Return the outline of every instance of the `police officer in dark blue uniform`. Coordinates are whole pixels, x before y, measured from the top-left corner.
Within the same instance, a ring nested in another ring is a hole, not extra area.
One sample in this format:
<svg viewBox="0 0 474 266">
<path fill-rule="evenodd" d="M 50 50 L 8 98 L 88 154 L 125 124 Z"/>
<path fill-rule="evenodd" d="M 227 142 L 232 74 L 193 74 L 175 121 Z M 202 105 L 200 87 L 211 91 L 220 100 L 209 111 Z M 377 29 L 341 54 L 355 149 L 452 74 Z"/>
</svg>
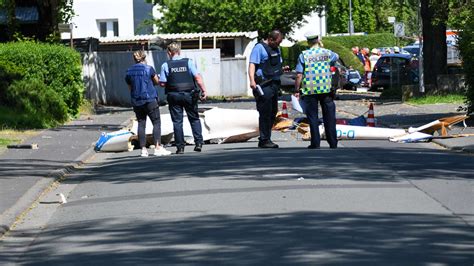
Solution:
<svg viewBox="0 0 474 266">
<path fill-rule="evenodd" d="M 207 96 L 205 87 L 202 78 L 191 59 L 180 57 L 180 45 L 175 42 L 169 44 L 167 49 L 170 60 L 164 63 L 161 68 L 160 80 L 160 85 L 166 89 L 170 113 L 173 124 L 175 142 L 177 149 L 176 153 L 180 154 L 184 153 L 185 143 L 183 129 L 183 108 L 186 112 L 192 129 L 195 145 L 194 151 L 201 152 L 203 143 L 202 128 L 198 112 L 198 100 L 205 100 Z M 199 86 L 200 90 L 196 88 L 195 83 Z"/>
<path fill-rule="evenodd" d="M 280 86 L 280 77 L 283 72 L 282 65 L 282 58 L 279 46 L 282 41 L 283 37 L 282 33 L 277 30 L 270 32 L 267 39 L 257 44 L 253 49 L 250 56 L 249 71 L 250 86 L 253 90 L 256 101 L 257 109 L 259 113 L 259 129 L 260 133 L 258 147 L 261 148 L 278 148 L 279 146 L 271 141 L 271 132 L 278 110 L 278 98 Z"/>
<path fill-rule="evenodd" d="M 148 152 L 146 148 L 146 135 L 145 130 L 147 115 L 153 123 L 153 135 L 155 147 L 154 156 L 163 156 L 172 154 L 160 145 L 161 134 L 160 117 L 157 92 L 154 86 L 158 84 L 159 80 L 154 68 L 146 64 L 146 55 L 144 51 L 140 50 L 133 53 L 135 64 L 127 70 L 125 80 L 128 85 L 131 95 L 131 101 L 138 123 L 138 132 L 139 144 L 142 150 L 140 155 L 143 157 L 148 157 Z"/>
</svg>

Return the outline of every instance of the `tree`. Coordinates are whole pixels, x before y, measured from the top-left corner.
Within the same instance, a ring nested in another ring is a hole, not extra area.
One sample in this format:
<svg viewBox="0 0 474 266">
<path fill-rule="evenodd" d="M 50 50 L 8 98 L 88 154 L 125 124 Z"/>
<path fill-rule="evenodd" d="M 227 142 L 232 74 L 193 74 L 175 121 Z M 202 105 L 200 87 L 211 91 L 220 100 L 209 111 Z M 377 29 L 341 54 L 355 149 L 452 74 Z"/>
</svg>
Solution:
<svg viewBox="0 0 474 266">
<path fill-rule="evenodd" d="M 261 38 L 273 29 L 279 29 L 284 33 L 289 33 L 295 25 L 300 25 L 303 21 L 303 16 L 317 9 L 324 0 L 268 0 L 262 1 L 248 0 L 230 0 L 226 1 L 212 0 L 146 0 L 159 6 L 159 10 L 163 13 L 163 17 L 158 20 L 154 21 L 160 32 L 167 33 L 212 32 L 258 31 Z"/>
<path fill-rule="evenodd" d="M 383 32 L 393 32 L 393 25 L 388 22 L 387 18 L 391 16 L 396 18 L 396 21 L 405 23 L 406 34 L 410 35 L 417 32 L 417 23 L 416 19 L 417 5 L 413 0 L 352 0 L 352 13 L 354 24 L 354 30 L 357 32 L 378 33 Z M 333 33 L 343 33 L 348 32 L 349 10 L 349 0 L 332 0 L 330 1 L 325 1 L 328 10 L 327 14 L 328 32 Z"/>
<path fill-rule="evenodd" d="M 15 35 L 23 35 L 20 29 L 18 21 L 16 20 L 15 11 L 16 7 L 25 6 L 32 6 L 37 8 L 39 17 L 38 22 L 39 20 L 38 26 L 34 30 L 34 36 L 25 36 L 31 38 L 43 41 L 54 39 L 59 39 L 58 24 L 61 23 L 66 23 L 72 18 L 73 12 L 72 6 L 73 4 L 73 0 L 0 0 L 0 8 L 3 8 L 7 10 L 7 38 L 10 40 L 14 40 Z"/>
<path fill-rule="evenodd" d="M 455 29 L 460 30 L 459 34 L 458 45 L 462 61 L 464 72 L 466 75 L 467 94 L 468 113 L 474 112 L 474 77 L 472 74 L 474 71 L 474 46 L 472 45 L 474 42 L 474 5 L 471 0 L 462 0 L 458 1 L 454 1 L 450 3 L 450 15 L 448 19 L 448 25 Z"/>
<path fill-rule="evenodd" d="M 447 55 L 446 32 L 449 9 L 449 4 L 448 0 L 420 0 L 421 6 L 421 10 L 420 11 L 423 24 L 423 54 L 424 80 L 426 91 L 433 91 L 436 87 L 438 75 L 447 73 Z"/>
</svg>

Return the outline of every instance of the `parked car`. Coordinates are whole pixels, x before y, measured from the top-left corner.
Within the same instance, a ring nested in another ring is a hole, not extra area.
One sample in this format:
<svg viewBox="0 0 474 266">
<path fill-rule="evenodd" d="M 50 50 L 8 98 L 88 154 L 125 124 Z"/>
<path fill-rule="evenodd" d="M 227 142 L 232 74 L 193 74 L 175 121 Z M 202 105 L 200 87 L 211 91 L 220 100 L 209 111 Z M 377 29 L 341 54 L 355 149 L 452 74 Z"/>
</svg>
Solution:
<svg viewBox="0 0 474 266">
<path fill-rule="evenodd" d="M 418 45 L 410 45 L 402 48 L 402 53 L 411 54 L 412 56 L 416 56 L 418 57 L 420 53 L 420 46 Z"/>
<path fill-rule="evenodd" d="M 409 84 L 414 84 L 418 83 L 418 62 L 417 58 L 409 54 L 383 54 L 376 63 L 373 70 L 371 80 L 371 89 L 374 90 L 381 88 L 385 89 L 385 88 Z"/>
</svg>

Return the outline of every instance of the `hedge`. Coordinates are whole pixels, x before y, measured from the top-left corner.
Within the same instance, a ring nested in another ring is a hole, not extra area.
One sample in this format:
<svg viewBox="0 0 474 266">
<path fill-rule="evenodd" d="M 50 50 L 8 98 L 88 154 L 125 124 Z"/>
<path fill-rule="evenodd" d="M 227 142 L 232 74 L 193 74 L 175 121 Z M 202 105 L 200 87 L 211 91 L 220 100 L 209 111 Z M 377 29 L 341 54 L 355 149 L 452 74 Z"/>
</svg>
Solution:
<svg viewBox="0 0 474 266">
<path fill-rule="evenodd" d="M 79 53 L 72 49 L 59 45 L 45 44 L 28 41 L 0 44 L 0 76 L 2 80 L 0 84 L 0 104 L 12 107 L 35 118 L 40 121 L 30 127 L 49 127 L 65 121 L 70 117 L 78 116 L 80 106 L 83 100 L 84 86 L 82 78 L 82 65 Z"/>
<path fill-rule="evenodd" d="M 327 41 L 324 37 L 323 42 L 324 47 L 337 53 L 347 67 L 351 66 L 355 69 L 362 73 L 363 73 L 363 66 L 357 57 L 352 53 L 351 49 L 343 46 L 338 43 L 328 40 Z M 289 65 L 293 70 L 296 65 L 297 59 L 301 51 L 305 50 L 309 48 L 306 41 L 298 43 L 291 47 L 281 47 L 282 52 L 283 62 L 284 65 Z"/>
<path fill-rule="evenodd" d="M 374 48 L 383 47 L 392 47 L 397 45 L 397 38 L 393 34 L 389 33 L 381 33 L 379 34 L 360 35 L 344 36 L 340 36 L 324 37 L 322 41 L 330 41 L 338 43 L 345 47 L 350 48 L 357 46 L 361 48 L 366 47 L 370 49 Z M 399 46 L 404 46 L 410 42 L 403 39 L 399 39 Z"/>
</svg>

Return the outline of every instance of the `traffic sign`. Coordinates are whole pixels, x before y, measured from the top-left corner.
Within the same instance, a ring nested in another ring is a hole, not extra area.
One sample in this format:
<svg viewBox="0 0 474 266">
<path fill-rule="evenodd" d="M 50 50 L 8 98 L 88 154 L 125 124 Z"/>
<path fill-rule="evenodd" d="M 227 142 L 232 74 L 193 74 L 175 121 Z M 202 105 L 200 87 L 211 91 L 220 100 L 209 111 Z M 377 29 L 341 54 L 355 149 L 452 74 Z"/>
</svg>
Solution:
<svg viewBox="0 0 474 266">
<path fill-rule="evenodd" d="M 394 33 L 395 37 L 401 37 L 405 36 L 404 27 L 404 23 L 400 22 L 396 22 L 395 24 L 394 22 Z"/>
</svg>

